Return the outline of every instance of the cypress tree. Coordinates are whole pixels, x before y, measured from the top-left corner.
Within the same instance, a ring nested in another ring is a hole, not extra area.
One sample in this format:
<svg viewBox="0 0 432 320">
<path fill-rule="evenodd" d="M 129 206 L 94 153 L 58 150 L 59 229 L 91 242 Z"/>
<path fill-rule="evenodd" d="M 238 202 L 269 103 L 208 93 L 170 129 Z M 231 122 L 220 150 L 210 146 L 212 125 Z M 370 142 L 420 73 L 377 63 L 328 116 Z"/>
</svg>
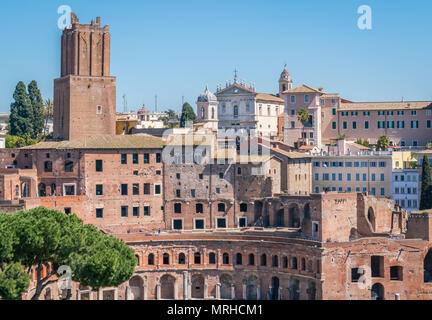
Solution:
<svg viewBox="0 0 432 320">
<path fill-rule="evenodd" d="M 27 93 L 25 84 L 21 81 L 17 85 L 13 97 L 15 101 L 11 105 L 11 110 L 9 122 L 9 134 L 15 136 L 19 136 L 23 138 L 33 135 L 32 112 L 31 102 Z"/>
<path fill-rule="evenodd" d="M 428 156 L 424 155 L 422 167 L 422 180 L 420 204 L 420 210 L 423 210 L 432 209 L 432 191 L 431 170 Z"/>
<path fill-rule="evenodd" d="M 196 120 L 196 116 L 194 111 L 188 102 L 184 103 L 182 109 L 182 113 L 180 121 L 180 126 L 181 128 L 185 128 L 187 122 L 190 121 L 194 123 Z"/>
<path fill-rule="evenodd" d="M 32 80 L 28 86 L 28 93 L 31 105 L 31 116 L 33 127 L 33 132 L 31 135 L 32 138 L 35 139 L 43 132 L 44 126 L 44 103 L 39 89 L 36 80 Z"/>
</svg>

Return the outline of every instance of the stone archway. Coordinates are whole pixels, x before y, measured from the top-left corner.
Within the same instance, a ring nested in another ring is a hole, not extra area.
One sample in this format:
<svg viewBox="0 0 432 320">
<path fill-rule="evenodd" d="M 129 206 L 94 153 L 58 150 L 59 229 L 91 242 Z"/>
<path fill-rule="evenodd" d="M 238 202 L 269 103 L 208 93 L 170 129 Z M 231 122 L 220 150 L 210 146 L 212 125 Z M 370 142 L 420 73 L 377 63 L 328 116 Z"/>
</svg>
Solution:
<svg viewBox="0 0 432 320">
<path fill-rule="evenodd" d="M 257 300 L 258 298 L 257 286 L 258 284 L 258 278 L 255 276 L 249 276 L 246 280 L 246 299 L 249 300 Z"/>
<path fill-rule="evenodd" d="M 175 291 L 174 293 L 175 287 L 175 277 L 172 276 L 167 274 L 162 277 L 160 281 L 161 293 L 161 299 L 164 299 L 171 300 L 175 299 Z"/>
<path fill-rule="evenodd" d="M 263 215 L 263 208 L 264 206 L 262 201 L 255 201 L 254 204 L 254 225 Z"/>
<path fill-rule="evenodd" d="M 371 293 L 371 299 L 374 300 L 384 300 L 384 286 L 380 283 L 376 283 L 372 286 Z"/>
<path fill-rule="evenodd" d="M 272 277 L 271 283 L 271 287 L 270 298 L 272 300 L 279 300 L 279 294 L 280 282 L 278 277 Z"/>
<path fill-rule="evenodd" d="M 427 283 L 432 282 L 432 249 L 429 249 L 427 254 L 424 259 L 424 282 Z"/>
<path fill-rule="evenodd" d="M 372 207 L 369 207 L 367 215 L 367 218 L 372 227 L 372 231 L 375 232 L 375 216 L 374 211 Z"/>
<path fill-rule="evenodd" d="M 220 285 L 221 283 L 220 291 L 220 295 L 221 299 L 232 299 L 232 278 L 230 275 L 224 274 L 220 277 Z"/>
<path fill-rule="evenodd" d="M 289 227 L 292 228 L 299 228 L 301 224 L 300 214 L 300 210 L 298 204 L 291 204 L 289 208 Z"/>
<path fill-rule="evenodd" d="M 200 274 L 196 274 L 192 276 L 191 283 L 191 297 L 194 299 L 204 299 L 205 280 L 203 276 Z"/>
<path fill-rule="evenodd" d="M 129 285 L 131 293 L 131 300 L 143 300 L 144 298 L 144 291 L 143 293 L 144 287 L 144 282 L 142 278 L 138 276 L 135 276 L 129 280 Z"/>
<path fill-rule="evenodd" d="M 276 212 L 275 222 L 275 226 L 278 227 L 284 227 L 285 225 L 285 211 L 283 207 Z"/>
</svg>

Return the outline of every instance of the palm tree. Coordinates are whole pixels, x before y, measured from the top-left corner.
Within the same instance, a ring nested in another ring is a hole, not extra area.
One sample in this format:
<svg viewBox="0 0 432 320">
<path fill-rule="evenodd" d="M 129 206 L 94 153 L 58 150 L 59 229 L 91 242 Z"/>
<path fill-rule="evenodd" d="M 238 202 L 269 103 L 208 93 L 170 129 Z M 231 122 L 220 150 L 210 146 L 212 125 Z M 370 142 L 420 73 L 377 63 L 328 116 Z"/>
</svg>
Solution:
<svg viewBox="0 0 432 320">
<path fill-rule="evenodd" d="M 44 133 L 45 131 L 45 134 L 48 126 L 48 122 L 49 120 L 53 120 L 53 109 L 54 105 L 52 100 L 50 98 L 45 101 L 44 115 L 45 119 Z"/>
<path fill-rule="evenodd" d="M 390 145 L 390 140 L 388 136 L 387 135 L 383 135 L 379 137 L 377 141 L 377 147 L 382 150 L 387 150 Z"/>
<path fill-rule="evenodd" d="M 309 122 L 310 115 L 309 112 L 305 109 L 303 108 L 298 111 L 298 119 L 302 124 L 303 125 L 302 132 L 302 139 L 304 139 L 305 124 L 308 122 Z"/>
</svg>

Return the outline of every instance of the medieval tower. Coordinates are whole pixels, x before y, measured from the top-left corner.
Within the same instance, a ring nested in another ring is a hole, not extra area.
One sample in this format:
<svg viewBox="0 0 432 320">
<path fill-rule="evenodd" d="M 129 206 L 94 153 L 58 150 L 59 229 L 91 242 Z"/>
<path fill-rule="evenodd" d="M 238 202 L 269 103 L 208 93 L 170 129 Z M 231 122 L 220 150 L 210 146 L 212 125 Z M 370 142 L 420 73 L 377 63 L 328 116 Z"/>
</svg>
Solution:
<svg viewBox="0 0 432 320">
<path fill-rule="evenodd" d="M 54 139 L 74 140 L 81 139 L 94 135 L 106 134 L 115 135 L 116 97 L 116 78 L 110 76 L 110 34 L 108 25 L 101 27 L 100 18 L 96 18 L 96 24 L 93 19 L 91 24 L 80 24 L 76 14 L 71 13 L 71 27 L 63 30 L 61 41 L 61 78 L 54 80 Z"/>
</svg>

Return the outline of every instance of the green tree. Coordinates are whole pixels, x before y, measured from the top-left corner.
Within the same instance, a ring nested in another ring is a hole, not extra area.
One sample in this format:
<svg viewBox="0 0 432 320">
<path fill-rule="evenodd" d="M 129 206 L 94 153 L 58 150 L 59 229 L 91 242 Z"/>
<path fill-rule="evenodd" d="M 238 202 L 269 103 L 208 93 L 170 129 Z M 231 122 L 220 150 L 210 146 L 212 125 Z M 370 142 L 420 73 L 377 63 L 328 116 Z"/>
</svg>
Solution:
<svg viewBox="0 0 432 320">
<path fill-rule="evenodd" d="M 190 105 L 190 104 L 186 102 L 183 104 L 181 117 L 180 122 L 180 126 L 181 128 L 185 128 L 187 123 L 190 122 L 195 123 L 196 119 L 196 115 L 193 109 Z"/>
<path fill-rule="evenodd" d="M 30 99 L 27 93 L 25 84 L 21 80 L 17 85 L 13 97 L 14 101 L 11 105 L 11 111 L 9 121 L 9 134 L 11 135 L 23 137 L 29 136 L 32 137 L 33 133 L 32 111 L 32 107 Z"/>
<path fill-rule="evenodd" d="M 304 138 L 305 134 L 304 135 L 305 128 L 305 124 L 309 122 L 310 116 L 309 112 L 305 109 L 303 108 L 298 111 L 298 119 L 302 124 L 303 125 L 302 132 L 302 139 Z"/>
<path fill-rule="evenodd" d="M 55 277 L 60 266 L 70 266 L 72 280 L 82 284 L 91 286 L 93 290 L 103 287 L 117 286 L 126 281 L 133 275 L 137 260 L 134 254 L 134 250 L 126 245 L 123 241 L 109 235 L 105 235 L 92 225 L 83 225 L 83 221 L 75 215 L 67 215 L 61 212 L 40 207 L 27 211 L 20 211 L 12 215 L 8 214 L 0 214 L 0 222 L 1 230 L 0 242 L 0 264 L 4 266 L 14 263 L 20 263 L 25 267 L 27 274 L 31 272 L 32 267 L 36 267 L 36 288 L 32 299 L 37 300 L 46 286 L 56 281 Z M 42 278 L 42 271 L 44 266 L 50 266 L 48 274 Z M 68 290 L 66 299 L 70 299 L 72 291 Z M 19 277 L 14 277 L 17 282 Z"/>
<path fill-rule="evenodd" d="M 173 109 L 169 109 L 164 113 L 167 113 L 169 119 L 170 118 L 177 118 L 177 114 Z"/>
<path fill-rule="evenodd" d="M 383 150 L 385 150 L 384 151 L 388 149 L 390 145 L 390 139 L 387 135 L 383 135 L 379 137 L 377 141 L 377 145 L 378 149 Z"/>
<path fill-rule="evenodd" d="M 31 135 L 30 134 L 31 138 L 35 139 L 39 137 L 43 131 L 44 127 L 44 102 L 42 98 L 41 94 L 36 81 L 32 80 L 28 86 L 28 93 L 31 105 L 31 118 L 33 126 L 33 131 Z"/>
<path fill-rule="evenodd" d="M 368 141 L 366 139 L 362 140 L 362 138 L 358 138 L 355 142 L 356 143 L 362 145 L 366 147 L 369 147 L 370 145 Z"/>
<path fill-rule="evenodd" d="M 6 148 L 19 148 L 35 144 L 39 142 L 37 139 L 33 139 L 28 136 L 28 134 L 25 138 L 18 136 L 6 135 L 6 140 L 5 144 Z"/>
<path fill-rule="evenodd" d="M 0 274 L 0 297 L 6 300 L 17 300 L 21 298 L 21 294 L 29 287 L 31 278 L 30 275 L 24 272 L 24 267 L 19 263 L 11 263 L 4 268 Z"/>
<path fill-rule="evenodd" d="M 423 159 L 422 168 L 421 194 L 420 201 L 420 210 L 425 210 L 432 209 L 432 184 L 431 171 L 429 159 L 427 155 L 425 154 Z"/>
<path fill-rule="evenodd" d="M 46 101 L 45 99 L 44 117 L 45 118 L 44 133 L 47 131 L 48 126 L 48 122 L 49 120 L 53 120 L 54 112 L 54 104 L 52 100 L 51 99 L 47 99 Z"/>
</svg>

